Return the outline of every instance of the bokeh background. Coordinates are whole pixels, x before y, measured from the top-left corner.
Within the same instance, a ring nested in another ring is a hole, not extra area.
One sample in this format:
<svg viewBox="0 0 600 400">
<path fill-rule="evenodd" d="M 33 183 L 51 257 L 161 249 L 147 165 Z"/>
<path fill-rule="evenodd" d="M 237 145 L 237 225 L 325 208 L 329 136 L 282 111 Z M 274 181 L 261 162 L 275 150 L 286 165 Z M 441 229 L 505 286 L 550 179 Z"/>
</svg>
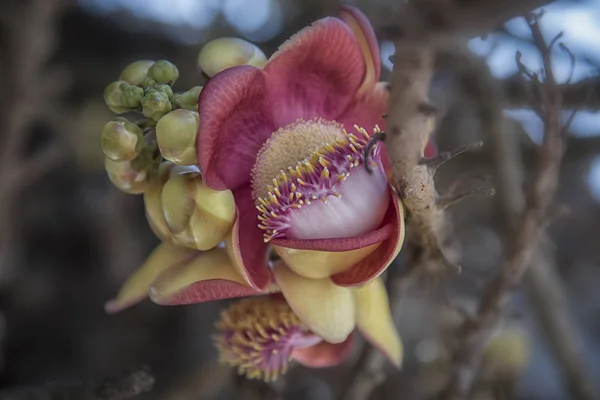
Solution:
<svg viewBox="0 0 600 400">
<path fill-rule="evenodd" d="M 242 383 L 228 367 L 219 366 L 210 336 L 219 311 L 228 301 L 180 307 L 162 307 L 147 301 L 112 317 L 104 313 L 104 302 L 114 296 L 122 283 L 158 243 L 145 221 L 142 197 L 124 194 L 111 185 L 106 175 L 100 141 L 102 126 L 114 116 L 103 103 L 102 91 L 129 62 L 139 59 L 166 59 L 176 64 L 181 72 L 175 90 L 183 90 L 203 82 L 195 60 L 202 43 L 217 37 L 234 36 L 253 41 L 268 55 L 295 32 L 319 18 L 335 14 L 341 3 L 357 5 L 371 18 L 381 41 L 384 80 L 389 80 L 393 45 L 379 28 L 383 7 L 393 7 L 396 1 L 265 0 L 1 0 L 0 9 L 0 399 L 80 398 L 71 388 L 95 383 L 136 365 L 147 364 L 156 378 L 154 389 L 139 399 L 205 399 L 270 398 L 271 390 L 260 383 Z M 566 291 L 569 314 L 582 335 L 586 370 L 599 383 L 600 377 L 600 164 L 600 1 L 559 1 L 547 6 L 542 22 L 548 39 L 563 30 L 565 43 L 577 59 L 565 111 L 585 105 L 570 129 L 558 200 L 570 207 L 570 213 L 554 222 L 550 227 L 551 248 L 560 280 Z M 438 275 L 417 280 L 404 300 L 398 325 L 406 346 L 406 365 L 372 395 L 376 399 L 411 399 L 433 390 L 444 379 L 444 325 L 454 318 L 447 305 L 458 304 L 472 309 L 485 282 L 496 271 L 504 252 L 503 222 L 494 198 L 472 199 L 453 207 L 450 214 L 464 270 L 460 276 Z M 501 108 L 504 133 L 516 139 L 519 156 L 529 167 L 542 134 L 542 123 L 528 107 L 528 99 L 516 72 L 515 51 L 522 51 L 524 63 L 536 70 L 541 64 L 523 18 L 510 21 L 485 37 L 467 38 L 462 44 L 472 67 L 468 72 L 449 62 L 435 78 L 431 95 L 442 111 L 435 134 L 439 149 L 447 150 L 476 139 L 488 140 L 478 96 L 491 97 Z M 499 354 L 516 353 L 513 359 L 497 361 L 508 365 L 504 384 L 517 388 L 510 394 L 489 390 L 479 398 L 508 398 L 554 400 L 570 398 L 532 304 L 520 291 L 511 305 L 508 324 L 517 334 Z M 321 370 L 293 369 L 287 378 L 283 396 L 287 399 L 328 399 L 338 397 L 351 378 L 360 348 L 341 367 Z M 489 145 L 481 151 L 465 155 L 447 164 L 439 176 L 441 188 L 460 174 L 478 172 L 496 176 L 497 170 Z M 567 79 L 571 71 L 568 54 L 558 52 L 554 60 L 559 81 Z M 393 268 L 402 268 L 402 255 Z M 483 75 L 489 87 L 478 84 Z M 598 89 L 587 97 L 587 87 Z"/>
</svg>

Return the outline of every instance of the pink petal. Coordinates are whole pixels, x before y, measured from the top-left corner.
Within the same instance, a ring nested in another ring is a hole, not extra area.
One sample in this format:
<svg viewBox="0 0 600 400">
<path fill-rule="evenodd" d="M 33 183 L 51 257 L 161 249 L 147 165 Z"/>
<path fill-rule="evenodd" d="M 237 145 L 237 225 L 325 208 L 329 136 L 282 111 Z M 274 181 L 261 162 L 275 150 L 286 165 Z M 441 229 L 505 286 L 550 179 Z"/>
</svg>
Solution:
<svg viewBox="0 0 600 400">
<path fill-rule="evenodd" d="M 375 33 L 371 24 L 368 19 L 358 8 L 350 6 L 342 6 L 340 12 L 340 18 L 351 28 L 358 40 L 366 62 L 366 71 L 363 83 L 365 87 L 372 85 L 379 80 L 381 59 L 380 60 L 379 45 Z"/>
<path fill-rule="evenodd" d="M 434 140 L 430 138 L 428 142 L 424 151 L 424 157 L 427 158 L 431 158 L 437 155 L 438 151 L 437 147 Z"/>
<path fill-rule="evenodd" d="M 184 305 L 224 299 L 243 297 L 260 294 L 261 292 L 239 283 L 221 279 L 210 279 L 212 280 L 200 281 L 192 284 L 186 288 L 170 297 L 160 300 L 152 300 L 156 303 L 162 305 Z"/>
<path fill-rule="evenodd" d="M 275 130 L 266 91 L 265 80 L 262 70 L 255 67 L 245 65 L 230 68 L 214 76 L 202 90 L 199 101 L 199 129 L 197 143 L 197 157 L 204 181 L 212 189 L 235 189 L 250 182 L 250 173 L 258 152 L 262 145 Z"/>
<path fill-rule="evenodd" d="M 332 367 L 340 364 L 352 351 L 354 343 L 354 334 L 350 334 L 344 342 L 334 344 L 323 341 L 315 345 L 308 347 L 295 349 L 292 354 L 292 357 L 301 364 L 307 367 L 314 368 L 319 368 Z"/>
<path fill-rule="evenodd" d="M 402 246 L 404 239 L 404 219 L 403 208 L 397 196 L 392 191 L 390 199 L 393 205 L 388 209 L 388 213 L 384 219 L 384 226 L 389 226 L 392 230 L 391 235 L 372 253 L 346 271 L 332 276 L 331 279 L 334 284 L 342 286 L 353 286 L 362 284 L 378 276 L 385 271 L 385 270 L 397 256 Z"/>
<path fill-rule="evenodd" d="M 351 102 L 361 84 L 365 71 L 365 62 L 358 41 L 348 26 L 337 18 L 324 18 L 297 33 L 280 47 L 279 51 L 274 54 L 264 68 L 268 90 L 273 109 L 273 117 L 277 126 L 285 126 L 300 118 L 307 119 L 318 117 L 328 120 L 335 120 Z"/>
<path fill-rule="evenodd" d="M 231 241 L 232 249 L 232 255 L 237 266 L 243 273 L 244 277 L 251 286 L 259 290 L 265 290 L 271 281 L 271 273 L 268 265 L 269 245 L 264 242 L 263 235 L 263 231 L 258 228 L 258 212 L 251 194 L 252 190 L 250 184 L 233 191 L 237 213 L 237 219 L 232 230 L 232 236 Z"/>
<path fill-rule="evenodd" d="M 382 131 L 385 131 L 385 120 L 383 117 L 387 110 L 389 93 L 386 87 L 387 83 L 379 82 L 367 90 L 356 96 L 346 109 L 336 120 L 343 125 L 348 130 L 353 130 L 354 124 L 366 129 L 370 134 L 377 124 Z"/>
</svg>

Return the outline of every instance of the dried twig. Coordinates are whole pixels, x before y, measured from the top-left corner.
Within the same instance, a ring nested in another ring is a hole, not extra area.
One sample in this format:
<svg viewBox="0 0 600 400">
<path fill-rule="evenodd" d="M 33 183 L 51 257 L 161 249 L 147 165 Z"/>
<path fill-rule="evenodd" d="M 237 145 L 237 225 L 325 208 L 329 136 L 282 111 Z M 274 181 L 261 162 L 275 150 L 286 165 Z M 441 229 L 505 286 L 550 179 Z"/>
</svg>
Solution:
<svg viewBox="0 0 600 400">
<path fill-rule="evenodd" d="M 565 128 L 561 121 L 562 98 L 553 73 L 551 61 L 552 47 L 546 44 L 542 36 L 539 24 L 539 15 L 529 15 L 528 21 L 536 44 L 542 55 L 544 68 L 543 81 L 538 80 L 538 75 L 533 75 L 535 87 L 541 100 L 545 126 L 544 140 L 539 152 L 535 177 L 528 195 L 525 208 L 522 212 L 515 228 L 512 245 L 506 260 L 503 264 L 499 275 L 488 285 L 476 316 L 467 319 L 457 331 L 458 345 L 453 354 L 453 366 L 450 382 L 442 394 L 443 399 L 464 399 L 468 394 L 476 375 L 477 366 L 483 349 L 492 335 L 501 317 L 502 312 L 510 297 L 511 292 L 516 288 L 531 262 L 542 238 L 558 183 L 558 176 L 564 149 L 564 136 Z"/>
<path fill-rule="evenodd" d="M 581 350 L 581 335 L 575 322 L 571 317 L 572 313 L 561 281 L 558 276 L 556 262 L 550 245 L 546 241 L 536 253 L 525 276 L 525 291 L 532 303 L 532 309 L 543 327 L 543 334 L 547 337 L 552 351 L 567 380 L 573 398 L 590 400 L 595 398 L 592 381 L 585 367 Z M 492 76 L 487 65 L 482 61 L 476 60 L 471 55 L 467 61 L 469 67 L 464 72 L 464 86 L 469 95 L 473 96 L 479 106 L 482 120 L 482 129 L 490 138 L 490 148 L 498 172 L 496 185 L 499 189 L 498 208 L 509 237 L 515 223 L 525 204 L 525 196 L 521 189 L 524 181 L 524 167 L 521 155 L 522 151 L 517 135 L 509 134 L 504 128 L 502 108 L 503 97 L 499 86 Z M 564 94 L 564 87 L 560 87 L 560 91 Z M 466 65 L 464 59 L 460 65 Z M 568 119 L 564 125 L 570 124 Z"/>
<path fill-rule="evenodd" d="M 70 399 L 93 400 L 124 400 L 131 399 L 145 392 L 150 391 L 153 387 L 155 379 L 146 365 L 141 367 L 133 368 L 117 376 L 108 378 L 97 386 L 78 383 L 68 384 L 56 384 L 8 389 L 0 391 L 0 398 L 14 400 L 45 399 Z"/>
<path fill-rule="evenodd" d="M 500 189 L 497 197 L 498 207 L 509 238 L 515 223 L 525 204 L 525 196 L 521 189 L 524 181 L 524 168 L 520 143 L 517 135 L 511 134 L 504 129 L 503 102 L 504 98 L 501 87 L 491 74 L 487 65 L 482 61 L 470 55 L 462 54 L 460 75 L 463 88 L 478 104 L 482 122 L 482 130 L 489 135 L 491 152 L 496 165 L 497 181 L 495 185 Z M 532 309 L 543 327 L 543 333 L 548 339 L 551 349 L 567 380 L 573 398 L 590 400 L 594 398 L 592 381 L 584 365 L 581 349 L 581 335 L 575 322 L 571 317 L 571 312 L 561 280 L 558 276 L 556 263 L 551 246 L 547 243 L 543 243 L 534 258 L 525 276 L 525 291 L 532 303 Z M 569 154 L 576 153 L 579 146 L 571 141 L 569 145 Z M 559 90 L 564 94 L 564 85 Z"/>
<path fill-rule="evenodd" d="M 140 394 L 151 390 L 154 384 L 155 378 L 151 375 L 148 367 L 144 366 L 132 369 L 123 373 L 118 376 L 105 379 L 99 387 L 94 392 L 95 400 L 124 400 L 133 398 Z"/>
</svg>

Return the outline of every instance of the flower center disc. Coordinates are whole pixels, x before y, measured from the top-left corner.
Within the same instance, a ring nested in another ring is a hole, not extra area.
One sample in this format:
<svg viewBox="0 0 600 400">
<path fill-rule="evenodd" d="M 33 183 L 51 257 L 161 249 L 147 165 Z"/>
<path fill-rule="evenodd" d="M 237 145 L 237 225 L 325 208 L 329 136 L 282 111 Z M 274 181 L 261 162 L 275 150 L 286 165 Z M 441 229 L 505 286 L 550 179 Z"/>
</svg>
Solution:
<svg viewBox="0 0 600 400">
<path fill-rule="evenodd" d="M 266 381 L 275 381 L 279 375 L 285 373 L 294 349 L 315 345 L 323 340 L 309 332 L 285 301 L 263 296 L 243 299 L 233 304 L 221 313 L 221 317 L 216 326 L 218 333 L 214 338 L 215 343 L 220 353 L 221 361 L 238 368 L 238 372 L 250 378 L 262 379 Z"/>
<path fill-rule="evenodd" d="M 364 167 L 364 150 L 370 138 L 368 133 L 360 127 L 355 127 L 357 134 L 348 133 L 338 122 L 317 119 L 308 121 L 301 120 L 280 129 L 267 141 L 259 153 L 252 174 L 253 195 L 259 212 L 259 227 L 265 231 L 265 242 L 281 236 L 296 239 L 339 238 L 359 235 L 379 227 L 389 203 L 387 179 L 380 161 L 379 146 L 374 146 L 369 156 L 369 162 L 373 173 L 369 174 Z M 334 204 L 328 205 L 329 200 Z"/>
</svg>

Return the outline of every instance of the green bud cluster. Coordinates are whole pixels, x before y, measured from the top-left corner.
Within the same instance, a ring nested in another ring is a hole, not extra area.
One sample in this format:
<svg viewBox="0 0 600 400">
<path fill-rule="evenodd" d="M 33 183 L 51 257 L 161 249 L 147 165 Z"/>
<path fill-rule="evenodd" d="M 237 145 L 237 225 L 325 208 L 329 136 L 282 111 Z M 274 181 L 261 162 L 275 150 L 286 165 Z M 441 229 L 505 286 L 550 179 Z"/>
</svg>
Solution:
<svg viewBox="0 0 600 400">
<path fill-rule="evenodd" d="M 172 87 L 179 77 L 179 72 L 176 66 L 165 60 L 140 60 L 131 63 L 122 70 L 117 81 L 111 83 L 105 88 L 104 99 L 108 107 L 117 114 L 131 113 L 139 115 L 130 119 L 120 116 L 107 123 L 102 131 L 101 142 L 105 157 L 105 168 L 112 183 L 125 193 L 140 194 L 145 192 L 157 174 L 158 166 L 165 159 L 175 164 L 188 166 L 196 164 L 196 139 L 199 123 L 197 108 L 202 86 L 196 86 L 185 92 L 174 93 Z"/>
<path fill-rule="evenodd" d="M 104 89 L 104 99 L 108 107 L 114 112 L 118 114 L 134 111 L 141 111 L 146 117 L 156 121 L 174 108 L 171 102 L 173 95 L 172 85 L 177 81 L 179 74 L 177 67 L 168 61 L 164 60 L 155 61 L 151 60 L 140 60 L 131 63 L 124 68 L 119 76 L 119 80 L 111 83 Z"/>
</svg>

